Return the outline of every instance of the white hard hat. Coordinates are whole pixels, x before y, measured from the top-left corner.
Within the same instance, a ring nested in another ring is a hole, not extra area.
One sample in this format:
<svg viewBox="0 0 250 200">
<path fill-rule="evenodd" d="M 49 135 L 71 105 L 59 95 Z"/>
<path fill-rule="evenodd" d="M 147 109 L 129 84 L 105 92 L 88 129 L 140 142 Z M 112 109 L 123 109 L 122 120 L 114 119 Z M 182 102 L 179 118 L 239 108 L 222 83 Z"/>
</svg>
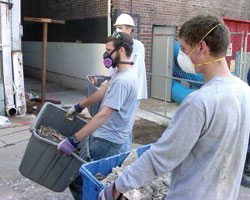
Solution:
<svg viewBox="0 0 250 200">
<path fill-rule="evenodd" d="M 119 25 L 126 25 L 133 26 L 134 28 L 134 25 L 135 27 L 134 22 L 131 16 L 127 14 L 121 14 L 116 20 L 116 21 L 114 25 L 114 26 Z"/>
</svg>

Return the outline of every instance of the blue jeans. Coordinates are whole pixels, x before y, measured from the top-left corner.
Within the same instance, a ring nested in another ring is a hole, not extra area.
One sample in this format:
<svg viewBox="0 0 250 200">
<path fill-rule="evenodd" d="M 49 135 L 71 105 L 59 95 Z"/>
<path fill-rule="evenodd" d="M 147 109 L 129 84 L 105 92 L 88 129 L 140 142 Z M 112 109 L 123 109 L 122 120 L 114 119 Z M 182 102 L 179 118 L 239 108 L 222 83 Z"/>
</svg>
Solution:
<svg viewBox="0 0 250 200">
<path fill-rule="evenodd" d="M 90 156 L 93 160 L 97 160 L 108 157 L 118 154 L 122 144 L 116 144 L 101 138 L 95 137 L 91 135 L 89 139 L 89 146 Z M 70 185 L 69 187 L 72 194 L 75 200 L 82 200 L 82 193 L 84 192 L 83 189 L 82 179 L 79 175 Z"/>
<path fill-rule="evenodd" d="M 129 136 L 127 140 L 122 146 L 119 152 L 119 153 L 123 153 L 129 151 L 131 151 L 132 139 L 133 138 L 132 133 L 133 126 L 135 121 L 136 111 L 138 110 L 140 103 L 140 99 L 138 99 L 136 103 L 136 107 L 135 109 L 136 109 L 135 113 L 133 117 L 133 123 Z"/>
</svg>

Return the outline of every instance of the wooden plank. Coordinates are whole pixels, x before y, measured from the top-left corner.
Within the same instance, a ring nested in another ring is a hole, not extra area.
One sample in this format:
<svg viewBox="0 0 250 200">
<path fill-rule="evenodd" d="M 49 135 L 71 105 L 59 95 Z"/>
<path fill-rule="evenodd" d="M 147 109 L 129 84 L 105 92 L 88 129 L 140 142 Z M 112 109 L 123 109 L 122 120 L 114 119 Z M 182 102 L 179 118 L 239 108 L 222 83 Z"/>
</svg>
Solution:
<svg viewBox="0 0 250 200">
<path fill-rule="evenodd" d="M 40 18 L 28 17 L 24 17 L 24 21 L 40 22 L 51 23 L 65 24 L 65 20 L 50 19 L 48 18 Z"/>
<path fill-rule="evenodd" d="M 46 80 L 46 64 L 47 48 L 47 43 L 48 27 L 48 23 L 44 23 L 43 26 L 43 44 L 42 61 L 42 78 L 41 76 L 42 82 L 41 93 L 42 105 L 44 104 L 45 100 L 45 96 Z"/>
<path fill-rule="evenodd" d="M 58 20 L 52 19 L 52 23 L 65 24 L 65 20 Z"/>
<path fill-rule="evenodd" d="M 51 23 L 52 21 L 52 19 L 44 18 L 40 18 L 28 17 L 24 17 L 24 21 L 40 22 L 42 22 Z"/>
</svg>

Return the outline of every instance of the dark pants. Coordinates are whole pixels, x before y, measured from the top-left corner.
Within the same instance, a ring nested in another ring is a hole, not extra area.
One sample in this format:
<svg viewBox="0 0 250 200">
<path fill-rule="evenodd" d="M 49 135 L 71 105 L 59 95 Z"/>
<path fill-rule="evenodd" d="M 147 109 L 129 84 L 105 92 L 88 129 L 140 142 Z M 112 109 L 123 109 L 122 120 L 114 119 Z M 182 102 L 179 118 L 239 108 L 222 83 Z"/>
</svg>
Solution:
<svg viewBox="0 0 250 200">
<path fill-rule="evenodd" d="M 250 85 L 250 68 L 249 68 L 247 76 L 247 80 L 249 87 Z"/>
<path fill-rule="evenodd" d="M 244 172 L 249 175 L 250 173 L 250 136 L 249 138 L 248 149 L 246 159 L 245 161 Z"/>
<path fill-rule="evenodd" d="M 122 145 L 123 144 L 119 144 L 113 143 L 104 139 L 95 137 L 94 136 L 90 136 L 89 143 L 89 150 L 91 158 L 91 159 L 96 160 L 97 160 L 119 154 L 119 151 Z M 75 200 L 82 200 L 82 197 L 83 189 L 82 179 L 79 175 L 70 185 L 69 187 L 73 196 Z"/>
</svg>

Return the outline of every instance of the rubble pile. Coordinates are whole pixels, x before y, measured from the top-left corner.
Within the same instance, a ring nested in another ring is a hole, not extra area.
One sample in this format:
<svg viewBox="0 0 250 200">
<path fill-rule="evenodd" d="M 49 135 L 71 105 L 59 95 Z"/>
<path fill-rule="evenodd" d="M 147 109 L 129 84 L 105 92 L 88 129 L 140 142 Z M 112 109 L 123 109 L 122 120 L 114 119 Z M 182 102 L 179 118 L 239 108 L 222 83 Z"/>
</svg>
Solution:
<svg viewBox="0 0 250 200">
<path fill-rule="evenodd" d="M 141 187 L 140 188 L 131 190 L 124 194 L 124 198 L 122 199 L 135 200 L 164 200 L 168 191 L 169 191 L 170 183 L 170 173 L 167 173 L 167 174 L 161 177 L 156 178 L 148 184 Z M 136 150 L 133 150 L 124 161 L 121 166 L 122 167 L 118 167 L 112 168 L 112 171 L 109 175 L 105 176 L 101 175 L 103 174 L 98 173 L 94 176 L 103 184 L 108 185 L 120 176 L 124 170 L 130 167 L 130 166 L 138 157 Z"/>
<path fill-rule="evenodd" d="M 58 143 L 64 139 L 66 138 L 66 137 L 62 135 L 62 134 L 50 127 L 40 126 L 37 130 L 38 135 L 42 137 L 50 140 L 54 142 Z"/>
<path fill-rule="evenodd" d="M 38 129 L 37 127 L 37 134 L 42 137 L 54 142 L 59 143 L 66 138 L 66 137 L 62 135 L 59 131 L 57 131 L 54 129 L 50 127 L 46 127 L 41 125 L 41 127 L 40 125 Z M 81 149 L 79 146 L 76 150 L 75 148 L 73 152 L 77 154 L 78 155 L 80 155 L 80 151 Z"/>
</svg>

